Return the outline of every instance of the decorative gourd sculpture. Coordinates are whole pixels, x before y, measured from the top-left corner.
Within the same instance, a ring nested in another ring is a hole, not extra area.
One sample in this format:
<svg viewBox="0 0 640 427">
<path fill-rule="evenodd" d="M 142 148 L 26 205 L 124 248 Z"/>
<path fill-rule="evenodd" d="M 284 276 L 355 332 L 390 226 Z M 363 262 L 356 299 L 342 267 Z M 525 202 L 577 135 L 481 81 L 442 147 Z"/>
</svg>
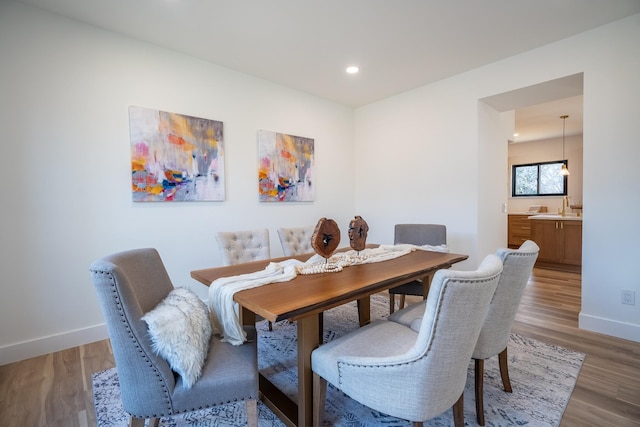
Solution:
<svg viewBox="0 0 640 427">
<path fill-rule="evenodd" d="M 311 238 L 311 245 L 316 253 L 327 259 L 330 258 L 333 253 L 337 248 L 340 242 L 340 231 L 338 225 L 333 219 L 321 218 L 317 224 Z"/>
<path fill-rule="evenodd" d="M 351 248 L 359 252 L 366 248 L 366 241 L 369 228 L 367 222 L 360 216 L 355 216 L 353 220 L 349 224 L 348 234 Z"/>
</svg>

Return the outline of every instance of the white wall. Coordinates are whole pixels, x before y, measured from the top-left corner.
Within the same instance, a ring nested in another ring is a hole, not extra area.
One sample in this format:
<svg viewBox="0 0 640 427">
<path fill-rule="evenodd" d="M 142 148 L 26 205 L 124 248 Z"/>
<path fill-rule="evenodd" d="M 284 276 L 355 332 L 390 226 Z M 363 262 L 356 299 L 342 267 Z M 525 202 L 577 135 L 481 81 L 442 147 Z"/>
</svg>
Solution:
<svg viewBox="0 0 640 427">
<path fill-rule="evenodd" d="M 583 224 L 583 289 L 580 327 L 640 342 L 640 283 L 635 266 L 638 257 L 637 242 L 640 238 L 640 225 L 636 213 L 640 208 L 640 192 L 635 187 L 640 178 L 637 120 L 640 109 L 640 42 L 640 14 L 617 22 L 361 108 L 356 111 L 356 210 L 374 225 L 370 233 L 376 241 L 391 241 L 393 222 L 439 222 L 447 224 L 451 251 L 472 254 L 463 268 L 474 268 L 485 254 L 491 236 L 506 246 L 504 215 L 488 192 L 495 191 L 503 195 L 509 183 L 505 181 L 489 189 L 482 186 L 495 184 L 497 163 L 505 165 L 507 145 L 500 142 L 493 143 L 495 150 L 490 156 L 484 150 L 490 147 L 491 134 L 501 135 L 494 125 L 497 121 L 477 100 L 566 76 L 584 72 L 583 199 L 585 213 Z M 621 289 L 635 290 L 637 303 L 633 306 L 621 304 Z M 509 179 L 502 165 L 503 180 Z"/>
<path fill-rule="evenodd" d="M 506 246 L 507 238 L 507 214 L 506 207 L 507 199 L 504 193 L 496 190 L 502 187 L 505 180 L 505 172 L 504 165 L 507 160 L 507 154 L 504 150 L 504 146 L 514 131 L 515 115 L 514 111 L 499 113 L 483 102 L 478 102 L 478 174 L 477 179 L 478 195 L 478 242 L 477 253 L 480 258 L 495 252 L 496 248 Z"/>
<path fill-rule="evenodd" d="M 607 27 L 612 28 L 601 37 L 597 31 L 586 34 L 581 40 L 580 51 L 589 72 L 585 74 L 584 134 L 583 151 L 584 172 L 583 189 L 585 207 L 583 257 L 583 291 L 580 327 L 640 342 L 640 281 L 637 270 L 640 252 L 636 244 L 640 239 L 640 222 L 637 214 L 640 210 L 640 193 L 636 185 L 640 182 L 638 120 L 640 109 L 640 42 L 640 13 Z M 623 289 L 636 291 L 636 306 L 621 305 L 621 293 Z"/>
<path fill-rule="evenodd" d="M 353 110 L 189 57 L 81 24 L 19 4 L 2 2 L 0 6 L 0 117 L 3 188 L 0 231 L 2 237 L 0 319 L 0 364 L 107 337 L 88 270 L 91 261 L 113 252 L 138 247 L 157 247 L 175 284 L 188 286 L 206 298 L 206 288 L 189 277 L 189 271 L 221 264 L 214 236 L 215 231 L 269 227 L 273 255 L 282 255 L 276 227 L 314 224 L 322 215 L 337 220 L 344 232 L 354 213 Z M 227 201 L 191 203 L 132 203 L 131 192 L 128 109 L 130 104 L 223 121 L 226 152 Z M 314 138 L 316 161 L 316 201 L 312 203 L 259 203 L 257 192 L 257 153 L 256 130 L 263 129 Z"/>
<path fill-rule="evenodd" d="M 477 239 L 478 197 L 478 135 L 478 102 L 457 90 L 452 91 L 449 81 L 436 83 L 356 110 L 356 212 L 366 218 L 370 226 L 369 235 L 373 241 L 388 243 L 393 242 L 393 224 L 398 223 L 427 222 L 447 225 L 450 251 L 471 254 L 470 260 L 458 264 L 462 267 L 475 264 Z"/>
</svg>

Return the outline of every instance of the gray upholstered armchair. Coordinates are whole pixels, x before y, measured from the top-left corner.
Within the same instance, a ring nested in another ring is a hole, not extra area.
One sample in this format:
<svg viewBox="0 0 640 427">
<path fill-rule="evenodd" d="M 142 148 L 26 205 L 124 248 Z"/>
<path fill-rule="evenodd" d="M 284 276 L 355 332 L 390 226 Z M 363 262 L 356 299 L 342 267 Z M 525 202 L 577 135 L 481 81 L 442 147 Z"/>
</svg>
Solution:
<svg viewBox="0 0 640 427">
<path fill-rule="evenodd" d="M 293 256 L 315 252 L 311 245 L 311 238 L 315 229 L 315 225 L 310 225 L 312 226 L 300 227 L 278 228 L 278 234 L 282 247 L 284 256 Z"/>
<path fill-rule="evenodd" d="M 435 274 L 426 303 L 426 314 L 415 324 L 410 327 L 394 322 L 379 320 L 327 343 L 312 352 L 312 362 L 314 389 L 314 425 L 321 425 L 325 402 L 327 381 L 355 400 L 375 410 L 410 421 L 418 427 L 426 420 L 436 416 L 453 406 L 455 426 L 464 425 L 463 396 L 467 375 L 467 367 L 502 270 L 502 263 L 496 255 L 488 255 L 476 271 L 439 270 Z"/>
<path fill-rule="evenodd" d="M 399 244 L 428 245 L 435 246 L 446 245 L 447 241 L 447 233 L 446 226 L 439 224 L 396 224 L 394 228 L 394 244 Z M 411 282 L 389 289 L 390 307 L 390 313 L 395 312 L 395 295 L 400 295 L 399 309 L 404 308 L 406 295 L 420 296 L 426 299 L 426 295 L 423 294 L 423 284 L 419 281 L 411 281 Z"/>
<path fill-rule="evenodd" d="M 489 307 L 487 317 L 483 325 L 476 345 L 472 355 L 475 367 L 475 399 L 477 420 L 480 425 L 484 425 L 483 392 L 484 360 L 499 355 L 499 366 L 504 388 L 508 392 L 512 392 L 508 370 L 507 345 L 509 340 L 512 324 L 514 320 L 525 288 L 527 284 L 539 252 L 539 247 L 532 241 L 525 241 L 518 250 L 501 248 L 497 250 L 496 254 L 503 262 L 503 270 L 494 296 Z M 408 326 L 415 322 L 424 315 L 426 307 L 425 303 L 418 303 L 390 315 L 389 320 Z"/>
<path fill-rule="evenodd" d="M 258 377 L 256 336 L 255 328 L 247 327 L 248 336 L 252 337 L 245 345 L 235 346 L 222 342 L 215 336 L 211 338 L 199 379 L 189 387 L 183 378 L 175 373 L 167 361 L 156 353 L 147 323 L 143 317 L 163 302 L 174 289 L 158 252 L 153 248 L 127 251 L 111 255 L 94 262 L 90 269 L 91 274 L 108 330 L 121 386 L 121 396 L 124 408 L 131 416 L 131 426 L 142 426 L 147 418 L 151 419 L 150 425 L 156 425 L 160 417 L 241 401 L 246 401 L 248 425 L 257 426 Z"/>
</svg>

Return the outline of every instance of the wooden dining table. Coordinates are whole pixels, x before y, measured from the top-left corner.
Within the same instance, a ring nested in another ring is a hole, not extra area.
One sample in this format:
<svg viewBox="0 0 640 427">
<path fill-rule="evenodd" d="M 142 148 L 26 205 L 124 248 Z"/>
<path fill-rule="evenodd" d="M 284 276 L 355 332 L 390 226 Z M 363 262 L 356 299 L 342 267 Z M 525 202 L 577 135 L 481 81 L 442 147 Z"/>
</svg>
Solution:
<svg viewBox="0 0 640 427">
<path fill-rule="evenodd" d="M 242 322 L 248 325 L 254 324 L 256 314 L 272 322 L 288 319 L 297 322 L 298 399 L 297 404 L 273 385 L 266 377 L 261 374 L 259 384 L 263 402 L 281 418 L 285 424 L 292 426 L 312 426 L 312 405 L 313 399 L 311 357 L 311 352 L 321 344 L 321 333 L 322 313 L 327 310 L 357 300 L 361 326 L 370 321 L 370 296 L 374 294 L 414 280 L 422 280 L 426 296 L 431 277 L 436 270 L 450 267 L 454 264 L 467 259 L 468 255 L 417 250 L 406 255 L 380 262 L 348 266 L 341 271 L 297 276 L 291 281 L 270 284 L 237 292 L 233 298 L 242 308 Z M 191 271 L 191 277 L 208 286 L 216 279 L 261 271 L 271 262 L 278 262 L 294 258 L 305 262 L 312 254 L 290 257 L 284 257 L 229 266 L 210 268 Z"/>
</svg>

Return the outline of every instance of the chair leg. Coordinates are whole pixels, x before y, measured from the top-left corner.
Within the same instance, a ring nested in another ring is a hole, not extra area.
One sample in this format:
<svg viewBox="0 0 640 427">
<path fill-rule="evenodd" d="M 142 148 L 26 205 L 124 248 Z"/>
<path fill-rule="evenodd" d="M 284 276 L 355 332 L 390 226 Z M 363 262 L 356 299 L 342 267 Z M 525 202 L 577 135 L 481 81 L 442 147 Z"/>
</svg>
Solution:
<svg viewBox="0 0 640 427">
<path fill-rule="evenodd" d="M 271 321 L 269 321 L 268 324 L 268 330 L 271 331 L 273 330 L 273 326 Z"/>
<path fill-rule="evenodd" d="M 508 362 L 507 347 L 499 354 L 499 364 L 501 376 L 504 388 L 506 392 L 511 393 L 512 389 L 509 376 L 508 367 Z"/>
<path fill-rule="evenodd" d="M 453 409 L 454 427 L 464 427 L 464 391 L 460 396 L 457 402 L 454 404 Z"/>
<path fill-rule="evenodd" d="M 131 418 L 130 416 L 130 421 L 129 426 L 132 427 L 144 427 L 146 419 L 136 418 L 132 416 Z"/>
<path fill-rule="evenodd" d="M 484 359 L 474 359 L 475 365 L 475 397 L 476 415 L 477 421 L 480 426 L 484 426 L 485 424 L 483 404 L 483 389 Z"/>
<path fill-rule="evenodd" d="M 258 415 L 257 400 L 247 400 L 245 404 L 246 408 L 247 424 L 248 427 L 258 427 Z"/>
<path fill-rule="evenodd" d="M 322 425 L 323 418 L 325 407 L 327 385 L 327 381 L 323 378 L 314 372 L 313 375 L 313 425 L 318 426 Z"/>
<path fill-rule="evenodd" d="M 400 295 L 399 305 L 399 309 L 403 309 L 405 305 L 406 296 L 403 294 Z"/>
<path fill-rule="evenodd" d="M 395 309 L 395 295 L 390 293 L 389 296 L 389 310 L 390 314 L 394 313 Z"/>
<path fill-rule="evenodd" d="M 160 418 L 151 418 L 149 421 L 149 427 L 158 427 L 159 425 Z"/>
<path fill-rule="evenodd" d="M 423 422 L 414 422 L 416 421 L 412 422 L 412 427 L 423 427 Z"/>
</svg>

